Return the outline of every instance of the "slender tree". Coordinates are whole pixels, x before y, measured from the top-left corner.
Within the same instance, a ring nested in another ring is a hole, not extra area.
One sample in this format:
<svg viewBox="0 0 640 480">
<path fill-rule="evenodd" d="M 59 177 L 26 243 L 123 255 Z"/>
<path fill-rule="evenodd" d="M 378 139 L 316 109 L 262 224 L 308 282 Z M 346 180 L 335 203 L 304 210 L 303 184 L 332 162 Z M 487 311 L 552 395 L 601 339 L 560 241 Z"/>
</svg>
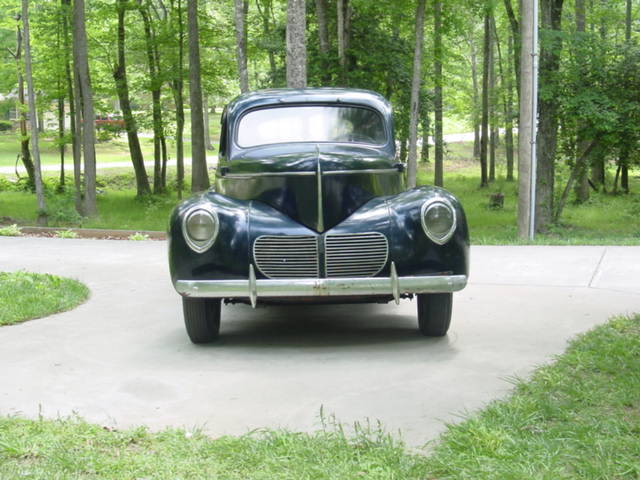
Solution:
<svg viewBox="0 0 640 480">
<path fill-rule="evenodd" d="M 249 92 L 249 83 L 247 63 L 247 43 L 246 22 L 248 7 L 248 0 L 234 0 L 235 35 L 236 39 L 236 53 L 238 73 L 241 93 Z"/>
<path fill-rule="evenodd" d="M 185 122 L 184 105 L 184 29 L 182 0 L 177 0 L 175 4 L 173 0 L 171 0 L 172 14 L 172 20 L 175 16 L 177 35 L 177 66 L 174 77 L 171 84 L 176 110 L 176 154 L 177 174 L 176 185 L 178 198 L 182 198 L 182 194 L 184 187 L 184 126 Z"/>
<path fill-rule="evenodd" d="M 583 71 L 577 82 L 582 83 L 584 78 L 584 63 L 587 60 L 584 58 L 582 45 L 584 41 L 584 35 L 586 23 L 585 0 L 574 0 L 575 14 L 576 42 L 577 45 L 576 54 L 576 59 L 580 69 Z M 586 168 L 580 168 L 577 175 L 575 188 L 576 200 L 580 203 L 584 203 L 589 199 L 590 187 L 588 181 L 588 172 Z M 585 149 L 589 142 L 584 135 L 585 126 L 579 121 L 577 128 L 576 145 L 577 156 Z M 576 158 L 576 165 L 578 159 Z"/>
<path fill-rule="evenodd" d="M 93 96 L 89 68 L 87 37 L 85 19 L 85 7 L 84 0 L 74 0 L 73 9 L 73 36 L 74 68 L 78 90 L 81 101 L 83 126 L 82 131 L 82 142 L 84 161 L 84 192 L 83 213 L 87 216 L 97 215 L 96 182 L 95 133 L 95 118 L 93 102 Z"/>
<path fill-rule="evenodd" d="M 25 74 L 27 83 L 30 127 L 30 134 L 35 176 L 35 186 L 38 209 L 37 222 L 40 225 L 47 225 L 47 215 L 41 171 L 37 118 L 35 95 L 35 91 L 33 83 L 32 64 L 30 33 L 29 10 L 29 0 L 22 0 L 22 18 L 24 33 L 25 65 Z"/>
<path fill-rule="evenodd" d="M 129 94 L 129 87 L 127 75 L 125 54 L 126 48 L 126 41 L 125 18 L 127 8 L 127 4 L 126 0 L 117 0 L 116 5 L 118 22 L 117 33 L 117 59 L 114 65 L 113 76 L 115 81 L 116 89 L 124 119 L 131 159 L 133 164 L 136 180 L 137 196 L 150 195 L 151 191 L 138 135 L 138 129 L 136 120 L 133 114 Z"/>
<path fill-rule="evenodd" d="M 72 12 L 70 0 L 61 0 L 63 16 L 63 33 L 65 54 L 64 59 L 64 65 L 65 71 L 70 123 L 69 128 L 71 138 L 73 162 L 74 182 L 74 191 L 75 209 L 78 214 L 82 214 L 83 210 L 82 199 L 82 160 L 79 130 L 80 123 L 77 120 L 79 115 L 79 111 L 76 107 L 78 103 L 77 94 L 74 84 L 74 77 L 72 71 L 72 50 L 69 29 L 70 20 Z"/>
<path fill-rule="evenodd" d="M 138 10 L 142 18 L 146 49 L 149 74 L 149 87 L 152 98 L 152 106 L 154 154 L 154 173 L 153 192 L 157 194 L 162 192 L 166 189 L 164 171 L 166 171 L 166 145 L 161 100 L 162 74 L 160 70 L 160 61 L 157 48 L 157 40 L 153 30 L 149 13 L 148 5 L 141 5 Z"/>
<path fill-rule="evenodd" d="M 416 186 L 417 174 L 417 129 L 419 110 L 419 96 L 422 79 L 421 69 L 422 65 L 422 51 L 424 40 L 424 26 L 425 0 L 418 0 L 416 10 L 415 41 L 411 95 L 411 104 L 409 134 L 409 152 L 407 178 L 408 187 L 412 188 Z"/>
<path fill-rule="evenodd" d="M 442 34 L 442 0 L 434 0 L 434 78 L 435 86 L 434 93 L 435 129 L 434 133 L 435 139 L 434 184 L 437 186 L 444 186 L 443 174 L 444 170 L 443 165 L 444 148 L 443 129 L 443 85 L 442 62 L 443 57 Z"/>
<path fill-rule="evenodd" d="M 208 189 L 210 185 L 207 168 L 206 152 L 204 138 L 204 129 L 201 80 L 198 15 L 198 5 L 197 0 L 187 0 L 188 10 L 189 52 L 189 82 L 191 113 L 191 135 L 192 157 L 192 192 L 198 192 Z"/>
<path fill-rule="evenodd" d="M 303 88 L 307 85 L 306 56 L 306 41 L 305 30 L 306 26 L 305 7 L 305 0 L 288 0 L 286 37 L 287 43 L 287 86 L 291 88 Z"/>
<path fill-rule="evenodd" d="M 348 84 L 348 67 L 347 54 L 349 47 L 350 30 L 351 20 L 351 14 L 352 10 L 350 4 L 350 0 L 337 0 L 336 4 L 337 14 L 337 32 L 338 54 L 340 66 L 341 83 L 346 87 Z"/>
<path fill-rule="evenodd" d="M 487 5 L 484 16 L 484 30 L 483 53 L 482 99 L 481 137 L 481 148 L 480 152 L 481 172 L 481 182 L 480 186 L 484 187 L 488 186 L 488 152 L 489 130 L 489 83 L 491 55 L 491 11 Z"/>
<path fill-rule="evenodd" d="M 541 41 L 540 58 L 540 86 L 541 94 L 538 100 L 537 170 L 536 195 L 536 231 L 545 231 L 553 221 L 554 215 L 555 155 L 556 156 L 558 128 L 558 103 L 556 97 L 558 93 L 557 76 L 560 66 L 560 55 L 562 48 L 562 37 L 560 36 L 563 0 L 541 0 L 541 28 L 551 34 L 546 36 L 547 41 Z"/>
<path fill-rule="evenodd" d="M 629 187 L 628 164 L 630 154 L 629 147 L 623 146 L 620 156 L 619 161 L 621 174 L 620 177 L 621 188 L 625 193 L 629 193 L 630 189 Z M 632 4 L 631 0 L 626 0 L 625 32 L 625 42 L 627 46 L 631 45 L 631 36 L 632 14 Z"/>
<path fill-rule="evenodd" d="M 10 52 L 14 59 L 16 64 L 17 78 L 18 82 L 18 97 L 16 109 L 19 114 L 19 121 L 21 141 L 21 149 L 20 158 L 28 175 L 30 188 L 35 189 L 35 171 L 33 162 L 31 156 L 29 145 L 29 137 L 27 128 L 26 103 L 24 88 L 24 80 L 22 62 L 22 45 L 23 41 L 22 34 L 22 29 L 20 21 L 20 16 L 16 16 L 16 48 L 15 52 Z"/>
</svg>

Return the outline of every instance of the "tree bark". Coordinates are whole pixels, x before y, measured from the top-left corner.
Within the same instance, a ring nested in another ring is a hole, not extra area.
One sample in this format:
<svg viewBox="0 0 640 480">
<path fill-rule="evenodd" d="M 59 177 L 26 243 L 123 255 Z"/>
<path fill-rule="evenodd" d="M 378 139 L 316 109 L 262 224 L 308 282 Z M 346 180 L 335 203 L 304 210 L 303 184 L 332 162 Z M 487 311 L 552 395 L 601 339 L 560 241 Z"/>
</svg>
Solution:
<svg viewBox="0 0 640 480">
<path fill-rule="evenodd" d="M 488 153 L 489 129 L 489 75 L 491 56 L 491 29 L 490 24 L 491 14 L 487 6 L 484 18 L 483 64 L 482 91 L 482 107 L 481 130 L 481 149 L 480 153 L 481 175 L 481 187 L 488 187 L 488 182 L 487 159 Z"/>
<path fill-rule="evenodd" d="M 234 0 L 235 35 L 236 39 L 236 54 L 238 73 L 241 93 L 249 92 L 249 83 L 247 63 L 246 40 L 246 10 L 248 7 L 248 0 Z"/>
<path fill-rule="evenodd" d="M 555 170 L 555 160 L 557 145 L 558 123 L 558 103 L 555 97 L 557 86 L 557 75 L 560 65 L 560 54 L 562 47 L 562 41 L 560 35 L 563 0 L 541 0 L 541 27 L 546 30 L 554 31 L 554 37 L 547 42 L 542 42 L 540 50 L 540 85 L 551 90 L 552 95 L 541 95 L 538 101 L 537 165 L 536 204 L 536 231 L 546 231 L 553 221 Z"/>
<path fill-rule="evenodd" d="M 512 59 L 514 56 L 512 33 L 508 37 L 507 71 L 505 76 L 506 80 L 505 120 L 505 144 L 507 168 L 507 181 L 514 181 L 514 150 L 513 127 L 514 112 L 513 101 L 513 78 Z"/>
<path fill-rule="evenodd" d="M 183 92 L 184 88 L 184 29 L 182 5 L 182 0 L 177 0 L 178 42 L 178 58 L 177 73 L 171 84 L 176 108 L 176 155 L 177 173 L 176 186 L 178 198 L 181 199 L 184 186 L 184 138 L 183 140 L 185 119 L 184 110 L 184 97 Z"/>
<path fill-rule="evenodd" d="M 138 136 L 137 124 L 131 108 L 127 75 L 126 69 L 125 46 L 125 27 L 124 23 L 126 11 L 126 0 L 117 0 L 116 6 L 118 19 L 117 36 L 117 60 L 114 66 L 113 77 L 115 81 L 116 89 L 123 115 L 130 153 L 136 179 L 137 196 L 149 195 L 151 191 Z"/>
<path fill-rule="evenodd" d="M 88 60 L 88 51 L 85 18 L 85 9 L 84 0 L 74 0 L 73 11 L 74 24 L 73 28 L 75 71 L 82 101 L 82 116 L 84 124 L 82 130 L 82 140 L 84 160 L 84 215 L 91 216 L 97 214 L 96 180 L 95 135 L 95 117 L 93 103 L 93 97 Z"/>
<path fill-rule="evenodd" d="M 628 194 L 630 192 L 628 176 L 628 159 L 629 155 L 628 154 L 621 156 L 621 160 L 620 167 L 621 171 L 620 180 L 621 187 L 624 192 Z M 632 13 L 632 7 L 631 0 L 626 0 L 626 7 L 625 30 L 625 43 L 629 46 L 631 43 L 631 35 Z M 603 177 L 604 180 L 604 174 Z"/>
<path fill-rule="evenodd" d="M 575 0 L 574 6 L 575 8 L 575 21 L 578 47 L 576 53 L 577 64 L 583 65 L 586 59 L 582 58 L 583 49 L 581 45 L 583 39 L 581 35 L 585 32 L 585 23 L 586 18 L 585 11 L 585 0 Z M 577 175 L 575 189 L 576 199 L 579 204 L 588 201 L 590 193 L 590 188 L 588 180 L 588 168 L 579 168 Z M 589 143 L 584 137 L 582 132 L 584 128 L 583 122 L 578 121 L 577 130 L 576 147 L 577 153 L 583 151 Z M 580 83 L 582 83 L 583 76 L 581 76 Z M 576 158 L 576 165 L 578 159 Z"/>
<path fill-rule="evenodd" d="M 147 6 L 140 6 L 139 11 L 143 21 L 147 58 L 149 69 L 150 90 L 152 98 L 152 108 L 153 128 L 154 136 L 153 140 L 154 146 L 154 173 L 153 190 L 154 194 L 162 193 L 166 187 L 163 181 L 163 171 L 166 167 L 163 168 L 163 153 L 167 150 L 162 148 L 166 142 L 164 136 L 164 130 L 162 114 L 161 97 L 161 88 L 162 84 L 159 59 L 157 57 L 157 52 L 154 48 L 156 41 L 152 28 Z"/>
<path fill-rule="evenodd" d="M 211 140 L 210 131 L 209 113 L 208 95 L 204 93 L 203 98 L 203 114 L 204 112 L 203 119 L 204 125 L 205 145 L 206 150 L 214 150 Z"/>
<path fill-rule="evenodd" d="M 321 76 L 323 84 L 327 84 L 330 80 L 328 55 L 329 57 L 329 35 L 327 21 L 327 0 L 315 0 L 316 14 L 318 33 L 320 58 L 322 72 Z"/>
<path fill-rule="evenodd" d="M 474 132 L 474 147 L 473 152 L 474 158 L 479 159 L 480 157 L 480 122 L 478 113 L 480 109 L 480 95 L 478 82 L 477 63 L 477 54 L 474 40 L 471 37 L 468 42 L 470 50 L 470 56 L 471 72 L 473 92 L 473 112 L 472 117 Z"/>
<path fill-rule="evenodd" d="M 287 81 L 288 88 L 304 88 L 307 84 L 306 57 L 306 36 L 305 31 L 306 27 L 305 4 L 305 0 L 288 0 L 287 9 L 287 26 L 286 33 L 287 65 L 286 69 Z"/>
<path fill-rule="evenodd" d="M 595 138 L 592 142 L 587 142 L 585 149 L 576 160 L 574 168 L 572 169 L 566 185 L 560 198 L 558 204 L 554 217 L 554 221 L 558 222 L 560 218 L 567 200 L 570 191 L 575 180 L 581 176 L 582 172 L 586 170 L 589 155 L 600 140 Z"/>
<path fill-rule="evenodd" d="M 26 106 L 26 102 L 24 90 L 24 78 L 22 74 L 22 29 L 20 25 L 20 16 L 16 17 L 17 22 L 16 29 L 16 51 L 12 53 L 16 63 L 16 67 L 18 84 L 18 99 L 15 111 L 19 112 L 19 125 L 21 137 L 21 152 L 20 157 L 29 178 L 29 186 L 31 190 L 35 190 L 35 174 L 34 167 L 29 148 L 29 137 L 27 127 Z"/>
<path fill-rule="evenodd" d="M 495 30 L 495 24 L 492 11 L 491 11 L 490 26 L 489 67 L 489 101 L 488 110 L 490 135 L 489 140 L 489 182 L 495 182 L 495 177 L 496 149 L 498 138 L 497 132 L 496 111 L 496 81 L 495 62 L 494 45 L 497 32 Z"/>
<path fill-rule="evenodd" d="M 37 215 L 37 225 L 47 225 L 47 217 L 44 193 L 44 188 L 42 180 L 38 133 L 38 119 L 35 102 L 35 92 L 33 82 L 30 37 L 29 10 L 29 0 L 22 0 L 22 18 L 24 33 L 25 65 L 25 74 L 27 83 L 30 127 L 30 134 L 35 176 L 35 186 L 38 210 Z"/>
<path fill-rule="evenodd" d="M 81 163 L 82 162 L 81 153 L 80 136 L 78 130 L 81 124 L 77 122 L 78 112 L 76 105 L 78 101 L 74 86 L 74 81 L 72 73 L 71 62 L 72 49 L 70 44 L 69 31 L 69 22 L 71 11 L 71 7 L 70 0 L 61 0 L 63 12 L 63 31 L 65 50 L 65 67 L 67 95 L 69 103 L 70 131 L 72 147 L 74 182 L 74 192 L 75 208 L 78 214 L 82 215 L 83 210 L 82 199 L 82 183 L 81 172 L 82 168 Z"/>
<path fill-rule="evenodd" d="M 210 185 L 207 168 L 206 153 L 204 141 L 204 130 L 200 65 L 199 32 L 197 12 L 198 12 L 197 0 L 188 0 L 189 58 L 189 82 L 191 113 L 192 178 L 192 193 L 207 190 Z"/>
<path fill-rule="evenodd" d="M 444 151 L 443 128 L 443 86 L 442 63 L 443 50 L 442 43 L 442 0 L 434 0 L 434 81 L 435 85 L 434 94 L 435 127 L 434 132 L 435 149 L 434 172 L 434 185 L 439 186 L 444 186 L 443 171 L 443 157 Z"/>
<path fill-rule="evenodd" d="M 424 22 L 425 0 L 418 0 L 416 11 L 415 38 L 415 43 L 410 108 L 409 143 L 409 153 L 407 175 L 407 184 L 408 188 L 415 188 L 417 179 L 417 131 L 419 107 L 419 96 L 422 79 L 421 71 L 422 61 L 422 51 L 424 39 Z"/>
<path fill-rule="evenodd" d="M 514 52 L 521 52 L 521 30 L 519 21 L 515 14 L 510 0 L 504 0 L 505 9 L 509 20 L 513 40 Z M 520 60 L 517 54 L 513 56 L 513 65 L 516 81 L 516 89 L 519 96 L 520 92 Z M 522 3 L 522 0 L 519 1 Z"/>
<path fill-rule="evenodd" d="M 65 138 L 65 98 L 61 79 L 58 79 L 58 93 L 59 91 L 57 102 L 58 124 L 58 144 L 60 163 L 59 190 L 64 192 L 65 184 L 65 155 L 66 151 Z"/>
</svg>

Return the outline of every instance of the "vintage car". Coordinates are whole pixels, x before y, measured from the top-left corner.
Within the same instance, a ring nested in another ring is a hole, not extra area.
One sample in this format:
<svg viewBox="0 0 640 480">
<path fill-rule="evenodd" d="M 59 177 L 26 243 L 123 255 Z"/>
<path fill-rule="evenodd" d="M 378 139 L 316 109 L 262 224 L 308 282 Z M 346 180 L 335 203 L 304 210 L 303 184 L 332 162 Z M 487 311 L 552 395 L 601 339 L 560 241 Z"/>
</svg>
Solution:
<svg viewBox="0 0 640 480">
<path fill-rule="evenodd" d="M 221 304 L 246 303 L 253 305 L 387 302 L 416 297 L 419 331 L 428 336 L 446 335 L 452 315 L 452 293 L 466 286 L 468 271 L 468 231 L 464 211 L 458 200 L 445 189 L 429 186 L 405 189 L 405 165 L 397 161 L 391 107 L 381 95 L 364 90 L 315 88 L 267 90 L 240 95 L 225 108 L 222 117 L 219 158 L 213 188 L 179 204 L 171 215 L 169 229 L 170 270 L 174 287 L 182 297 L 184 318 L 188 335 L 193 343 L 210 342 L 219 335 Z"/>
</svg>

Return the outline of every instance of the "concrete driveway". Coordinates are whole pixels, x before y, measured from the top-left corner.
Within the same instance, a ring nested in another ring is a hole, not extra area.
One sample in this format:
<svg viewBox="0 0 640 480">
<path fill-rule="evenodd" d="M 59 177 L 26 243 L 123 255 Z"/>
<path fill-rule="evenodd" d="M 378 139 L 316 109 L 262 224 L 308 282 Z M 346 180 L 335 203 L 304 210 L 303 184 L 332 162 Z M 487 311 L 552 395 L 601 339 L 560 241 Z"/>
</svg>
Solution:
<svg viewBox="0 0 640 480">
<path fill-rule="evenodd" d="M 222 340 L 209 346 L 192 346 L 183 328 L 180 301 L 169 282 L 165 242 L 142 242 L 0 237 L 0 271 L 23 270 L 51 273 L 78 278 L 92 289 L 89 301 L 73 311 L 0 329 L 0 414 L 66 416 L 75 412 L 89 421 L 120 428 L 143 424 L 157 430 L 169 426 L 202 428 L 211 435 L 240 434 L 259 427 L 284 427 L 298 431 L 320 428 L 320 408 L 344 422 L 379 420 L 392 432 L 400 432 L 409 445 L 419 445 L 438 436 L 445 423 L 508 393 L 512 376 L 522 376 L 564 350 L 568 339 L 615 315 L 640 311 L 640 247 L 473 247 L 471 285 L 454 296 L 454 316 L 448 337 L 428 340 L 416 333 L 415 302 L 403 301 L 401 305 L 343 306 L 256 309 L 243 306 L 223 307 Z"/>
</svg>

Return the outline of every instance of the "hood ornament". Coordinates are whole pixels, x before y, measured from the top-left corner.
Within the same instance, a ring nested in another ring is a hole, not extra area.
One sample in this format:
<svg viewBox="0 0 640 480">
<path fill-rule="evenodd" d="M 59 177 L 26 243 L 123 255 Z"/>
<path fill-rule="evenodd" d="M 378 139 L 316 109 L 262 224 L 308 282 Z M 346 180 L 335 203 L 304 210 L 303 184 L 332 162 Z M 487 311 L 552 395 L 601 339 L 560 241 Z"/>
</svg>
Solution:
<svg viewBox="0 0 640 480">
<path fill-rule="evenodd" d="M 319 146 L 320 145 L 316 144 L 316 149 L 317 165 L 316 169 L 317 183 L 317 219 L 318 217 L 317 230 L 319 232 L 323 232 L 324 230 L 323 198 L 322 183 L 322 172 Z"/>
</svg>

